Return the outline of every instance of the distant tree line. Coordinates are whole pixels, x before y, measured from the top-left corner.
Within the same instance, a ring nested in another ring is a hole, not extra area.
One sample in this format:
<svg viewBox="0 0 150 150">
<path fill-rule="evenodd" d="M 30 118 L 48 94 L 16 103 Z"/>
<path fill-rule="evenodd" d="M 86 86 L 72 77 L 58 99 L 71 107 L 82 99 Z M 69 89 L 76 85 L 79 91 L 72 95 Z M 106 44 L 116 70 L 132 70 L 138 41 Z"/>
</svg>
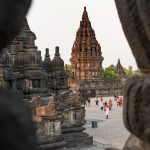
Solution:
<svg viewBox="0 0 150 150">
<path fill-rule="evenodd" d="M 109 79 L 119 79 L 119 76 L 116 72 L 116 70 L 115 65 L 112 64 L 104 69 L 102 74 L 104 78 Z"/>
<path fill-rule="evenodd" d="M 115 65 L 111 64 L 111 65 L 105 68 L 103 72 L 103 76 L 108 79 L 119 79 L 119 75 L 116 73 L 116 69 Z M 140 76 L 141 74 L 140 70 L 139 69 L 135 70 L 133 70 L 133 68 L 131 65 L 127 68 L 123 67 L 124 70 L 126 74 L 127 79 L 129 77 L 136 76 Z"/>
<path fill-rule="evenodd" d="M 119 79 L 119 75 L 116 73 L 116 69 L 115 65 L 111 64 L 111 65 L 105 68 L 104 69 L 102 74 L 104 78 L 109 79 Z M 135 70 L 133 70 L 133 68 L 130 64 L 130 66 L 127 67 L 129 68 L 123 67 L 123 68 L 126 74 L 127 78 L 129 77 L 136 76 L 140 76 L 141 74 L 140 70 L 139 69 Z M 72 70 L 72 65 L 70 64 L 66 64 L 64 68 L 66 72 L 70 72 L 71 74 Z"/>
</svg>

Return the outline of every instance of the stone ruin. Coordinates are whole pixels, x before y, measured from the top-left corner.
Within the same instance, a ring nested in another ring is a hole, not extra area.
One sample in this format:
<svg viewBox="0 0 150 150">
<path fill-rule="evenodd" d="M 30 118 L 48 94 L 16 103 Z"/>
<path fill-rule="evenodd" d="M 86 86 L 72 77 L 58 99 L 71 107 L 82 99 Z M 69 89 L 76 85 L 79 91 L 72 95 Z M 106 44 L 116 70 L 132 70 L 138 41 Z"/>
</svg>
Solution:
<svg viewBox="0 0 150 150">
<path fill-rule="evenodd" d="M 70 59 L 72 67 L 72 72 L 69 76 L 69 85 L 71 90 L 74 91 L 84 91 L 88 97 L 109 96 L 113 96 L 115 93 L 119 95 L 122 95 L 124 81 L 127 79 L 126 74 L 121 64 L 120 59 L 118 59 L 117 66 L 116 64 L 115 71 L 117 75 L 118 73 L 119 79 L 108 79 L 104 78 L 102 74 L 103 70 L 102 63 L 104 59 L 102 55 L 101 47 L 99 43 L 96 38 L 94 29 L 92 27 L 90 20 L 88 16 L 88 13 L 85 6 L 82 17 L 82 20 L 80 21 L 80 25 L 76 33 L 76 37 L 72 48 L 71 59 Z"/>
<path fill-rule="evenodd" d="M 36 128 L 36 132 L 38 140 L 38 144 L 40 149 L 57 149 L 57 150 L 66 148 L 75 147 L 83 147 L 88 146 L 93 144 L 93 137 L 91 137 L 83 131 L 86 129 L 82 126 L 85 124 L 84 116 L 85 118 L 85 109 L 83 105 L 81 100 L 81 96 L 78 94 L 67 91 L 62 93 L 61 93 L 56 96 L 52 96 L 43 98 L 38 97 L 40 96 L 35 96 L 29 101 L 25 101 L 25 103 L 33 109 L 33 119 L 35 123 Z"/>
<path fill-rule="evenodd" d="M 53 93 L 57 91 L 66 90 L 68 89 L 67 80 L 67 75 L 64 70 L 64 63 L 60 56 L 59 51 L 59 47 L 56 47 L 56 51 L 54 59 L 52 61 L 50 60 L 49 51 L 47 48 L 46 51 L 44 62 L 41 57 L 41 53 L 35 45 L 36 36 L 35 35 L 30 29 L 27 20 L 25 19 L 23 26 L 23 28 L 18 35 L 11 43 L 11 44 L 2 50 L 2 55 L 0 59 L 0 85 L 5 88 L 8 89 L 15 91 L 15 93 L 20 94 L 22 98 L 26 99 L 30 99 L 34 96 L 43 96 L 41 97 L 48 96 L 51 92 Z"/>
<path fill-rule="evenodd" d="M 150 150 L 150 142 L 149 138 L 150 134 L 149 123 L 149 114 L 150 110 L 149 105 L 149 88 L 150 56 L 150 18 L 149 20 L 150 12 L 150 1 L 146 0 L 116 0 L 116 4 L 121 22 L 126 36 L 136 60 L 137 64 L 140 69 L 142 73 L 142 77 L 136 77 L 129 79 L 125 86 L 124 113 L 123 117 L 126 128 L 131 132 L 131 135 L 124 146 L 123 150 Z M 2 89 L 0 92 L 1 98 L 1 108 L 2 114 L 4 113 L 8 117 L 8 113 L 17 112 L 11 116 L 11 120 L 7 120 L 1 117 L 2 121 L 1 124 L 6 124 L 1 128 L 1 132 L 10 129 L 11 126 L 13 131 L 18 131 L 14 133 L 14 137 L 24 137 L 22 138 L 13 139 L 9 136 L 10 132 L 7 136 L 8 132 L 4 132 L 4 136 L 1 137 L 1 141 L 0 145 L 6 148 L 6 144 L 4 145 L 2 144 L 9 140 L 12 142 L 11 149 L 21 148 L 22 150 L 29 149 L 35 150 L 34 140 L 34 136 L 31 129 L 32 125 L 28 112 L 22 102 L 16 96 L 12 97 L 11 96 L 10 92 Z M 30 3 L 30 0 L 22 0 L 19 2 L 15 0 L 12 4 L 8 1 L 4 0 L 1 3 L 0 7 L 5 6 L 3 9 L 0 9 L 1 13 L 0 22 L 0 43 L 1 41 L 0 48 L 4 48 L 14 37 L 16 34 L 17 29 L 19 29 L 22 21 L 26 13 Z M 1 69 L 1 85 L 6 85 L 4 81 L 4 70 Z M 27 103 L 27 105 L 31 105 L 33 107 L 36 105 L 42 105 L 39 101 L 35 104 L 32 102 L 36 100 L 33 98 L 30 104 Z M 29 129 L 30 132 L 22 133 L 17 130 L 25 131 L 21 129 Z M 6 19 L 9 23 L 7 29 L 4 23 Z M 9 57 L 9 53 L 6 52 L 3 57 L 7 58 Z M 51 111 L 54 113 L 53 109 L 55 104 L 52 101 L 52 107 Z M 22 113 L 24 116 L 25 121 L 22 125 Z M 10 145 L 7 144 L 7 148 L 10 149 Z M 1 55 L 1 61 L 6 61 L 3 59 Z M 6 59 L 8 64 L 10 64 L 8 59 Z M 24 124 L 31 125 L 25 127 Z M 5 105 L 5 110 L 2 109 Z M 23 139 L 23 146 L 22 143 L 21 139 Z M 7 13 L 8 15 L 2 15 Z M 7 85 L 13 85 L 11 83 Z M 16 17 L 19 13 L 20 15 Z M 9 37 L 5 35 L 10 35 Z M 6 104 L 4 105 L 4 101 Z M 8 13 L 7 12 L 12 12 Z"/>
<path fill-rule="evenodd" d="M 66 147 L 82 147 L 93 144 L 93 138 L 88 135 L 84 132 L 85 128 L 83 127 L 85 123 L 84 116 L 85 118 L 85 112 L 84 103 L 80 94 L 69 91 L 68 82 L 68 76 L 64 69 L 64 61 L 60 58 L 59 47 L 56 47 L 55 51 L 55 55 L 52 61 L 50 58 L 49 51 L 46 47 L 46 52 L 44 60 L 42 60 L 40 52 L 35 44 L 36 36 L 31 30 L 26 19 L 25 19 L 22 29 L 15 39 L 5 48 L 3 48 L 2 53 L 0 60 L 0 85 L 5 89 L 13 91 L 15 95 L 19 95 L 24 101 L 33 111 L 33 119 L 35 126 L 38 144 L 39 149 L 62 149 Z"/>
</svg>

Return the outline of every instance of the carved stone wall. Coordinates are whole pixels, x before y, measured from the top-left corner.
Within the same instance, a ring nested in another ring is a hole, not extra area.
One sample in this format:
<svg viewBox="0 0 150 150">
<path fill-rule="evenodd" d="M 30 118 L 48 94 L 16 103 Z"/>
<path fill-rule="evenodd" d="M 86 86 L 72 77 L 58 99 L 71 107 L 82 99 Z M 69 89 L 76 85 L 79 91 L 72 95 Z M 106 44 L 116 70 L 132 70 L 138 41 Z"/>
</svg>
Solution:
<svg viewBox="0 0 150 150">
<path fill-rule="evenodd" d="M 71 59 L 70 59 L 72 67 L 72 74 L 69 74 L 69 80 L 68 82 L 71 90 L 76 91 L 78 91 L 81 87 L 82 89 L 80 82 L 84 82 L 85 79 L 87 84 L 84 88 L 87 89 L 86 86 L 90 87 L 89 88 L 89 93 L 91 90 L 92 96 L 96 96 L 96 92 L 97 93 L 102 96 L 108 95 L 106 96 L 114 95 L 114 93 L 121 94 L 122 94 L 122 80 L 124 83 L 124 79 L 126 79 L 125 72 L 121 64 L 120 59 L 118 59 L 118 62 L 116 66 L 116 73 L 119 75 L 120 79 L 120 84 L 119 81 L 111 80 L 104 79 L 102 75 L 103 70 L 102 63 L 104 58 L 103 58 L 100 45 L 96 39 L 95 34 L 95 32 L 92 27 L 88 15 L 86 8 L 87 7 L 84 7 L 84 11 L 82 17 L 82 21 L 80 22 L 80 26 L 76 34 L 76 38 L 75 40 L 72 48 Z"/>
<path fill-rule="evenodd" d="M 103 68 L 102 67 L 102 62 L 104 58 L 102 56 L 101 47 L 97 40 L 96 41 L 95 32 L 91 25 L 86 8 L 87 7 L 84 7 L 84 11 L 82 17 L 82 21 L 80 22 L 80 26 L 76 34 L 76 38 L 72 48 L 72 56 L 70 60 L 72 65 L 73 71 L 75 75 L 78 80 L 89 79 L 92 77 L 97 77 L 101 75 L 102 73 Z"/>
</svg>

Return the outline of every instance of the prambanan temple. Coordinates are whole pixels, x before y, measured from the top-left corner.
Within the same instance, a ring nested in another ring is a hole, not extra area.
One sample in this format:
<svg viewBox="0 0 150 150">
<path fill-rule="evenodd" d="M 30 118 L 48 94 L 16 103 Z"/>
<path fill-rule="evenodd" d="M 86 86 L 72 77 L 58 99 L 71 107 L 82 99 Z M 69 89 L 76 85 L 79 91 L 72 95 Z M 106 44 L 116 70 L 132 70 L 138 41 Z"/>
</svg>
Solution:
<svg viewBox="0 0 150 150">
<path fill-rule="evenodd" d="M 84 11 L 82 16 L 82 20 L 80 21 L 80 25 L 77 31 L 75 40 L 72 48 L 71 59 L 70 59 L 72 67 L 72 74 L 69 79 L 69 86 L 70 84 L 72 90 L 82 90 L 80 91 L 86 90 L 92 96 L 96 95 L 97 96 L 105 96 L 112 95 L 115 93 L 121 94 L 122 90 L 122 81 L 124 81 L 126 77 L 125 72 L 120 62 L 120 59 L 118 59 L 118 63 L 117 63 L 115 71 L 119 76 L 120 80 L 109 80 L 104 78 L 102 74 L 103 70 L 102 63 L 104 59 L 102 55 L 101 47 L 96 38 L 94 29 L 93 29 L 87 13 L 86 7 L 84 7 Z"/>
<path fill-rule="evenodd" d="M 44 61 L 42 61 L 41 52 L 42 51 L 39 51 L 35 45 L 36 35 L 31 31 L 29 26 L 27 22 L 27 20 L 25 20 L 22 31 L 20 33 L 7 48 L 4 49 L 2 53 L 2 57 L 0 61 L 1 67 L 1 79 L 0 84 L 4 87 L 9 89 L 13 89 L 15 92 L 20 94 L 24 98 L 32 98 L 32 96 L 47 96 L 53 91 L 61 90 L 66 89 L 68 88 L 67 83 L 67 75 L 64 70 L 64 62 L 61 58 L 59 52 L 59 47 L 56 47 L 55 52 L 55 56 L 53 60 L 51 61 L 49 53 L 49 49 L 46 49 L 46 52 Z"/>
<path fill-rule="evenodd" d="M 42 60 L 41 53 L 35 44 L 36 37 L 35 33 L 30 30 L 27 20 L 24 21 L 23 28 L 9 46 L 3 49 L 0 59 L 0 84 L 3 88 L 12 90 L 15 95 L 20 95 L 27 105 L 33 109 L 33 118 L 35 125 L 38 143 L 39 148 L 43 150 L 52 149 L 62 150 L 66 147 L 81 147 L 87 145 L 91 145 L 93 141 L 92 137 L 86 134 L 84 126 L 85 122 L 85 110 L 84 103 L 86 96 L 109 95 L 116 93 L 120 94 L 122 89 L 122 84 L 121 80 L 107 80 L 102 76 L 103 68 L 102 66 L 103 58 L 100 45 L 96 39 L 95 34 L 90 21 L 85 7 L 79 29 L 78 29 L 72 51 L 71 63 L 73 68 L 71 74 L 66 73 L 64 69 L 64 61 L 61 59 L 58 45 L 55 49 L 55 57 L 51 60 L 48 47 L 46 48 L 44 61 Z M 125 73 L 119 59 L 116 69 L 116 71 L 119 75 L 120 79 L 124 79 Z"/>
<path fill-rule="evenodd" d="M 15 95 L 19 95 L 25 102 L 33 111 L 33 121 L 35 122 L 35 126 L 38 144 L 39 148 L 43 150 L 48 149 L 54 149 L 61 150 L 67 147 L 81 147 L 87 145 L 91 145 L 93 142 L 93 138 L 87 134 L 86 134 L 84 126 L 85 122 L 85 115 L 84 100 L 79 93 L 76 93 L 69 91 L 68 80 L 68 74 L 64 70 L 64 61 L 61 59 L 58 45 L 55 49 L 55 55 L 52 61 L 49 54 L 49 50 L 50 49 L 46 48 L 44 61 L 42 60 L 41 53 L 35 44 L 36 36 L 30 29 L 27 20 L 25 20 L 21 31 L 11 43 L 10 45 L 3 49 L 2 54 L 0 61 L 0 86 L 6 89 L 12 90 Z"/>
</svg>

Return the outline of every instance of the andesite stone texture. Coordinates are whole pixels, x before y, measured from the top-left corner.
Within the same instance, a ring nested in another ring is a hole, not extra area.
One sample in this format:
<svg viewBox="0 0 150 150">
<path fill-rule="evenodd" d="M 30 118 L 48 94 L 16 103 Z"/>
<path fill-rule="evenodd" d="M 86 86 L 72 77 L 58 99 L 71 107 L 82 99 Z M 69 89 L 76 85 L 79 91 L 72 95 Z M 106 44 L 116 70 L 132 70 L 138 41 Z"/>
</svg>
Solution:
<svg viewBox="0 0 150 150">
<path fill-rule="evenodd" d="M 68 79 L 68 76 L 64 69 L 64 61 L 61 59 L 58 45 L 55 49 L 55 55 L 51 62 L 48 48 L 46 48 L 46 52 L 44 61 L 42 61 L 41 56 L 41 52 L 37 48 L 35 44 L 36 36 L 31 30 L 26 19 L 25 19 L 22 30 L 20 32 L 12 42 L 7 47 L 2 50 L 2 56 L 0 60 L 0 69 L 1 73 L 0 80 L 0 84 L 3 88 L 12 90 L 14 94 L 19 95 L 24 99 L 25 103 L 33 109 L 33 118 L 35 122 L 36 131 L 38 143 L 40 149 L 64 149 L 64 147 L 76 147 L 90 145 L 93 143 L 93 139 L 88 134 L 81 132 L 85 130 L 83 126 L 85 122 L 84 118 L 85 116 L 85 110 L 84 105 L 82 105 L 81 97 L 78 93 L 74 93 L 69 91 L 67 79 Z M 51 101 L 49 97 L 53 97 L 55 102 Z"/>
<path fill-rule="evenodd" d="M 34 150 L 36 149 L 36 142 L 35 137 L 34 128 L 31 117 L 32 115 L 31 111 L 24 105 L 23 101 L 21 101 L 19 97 L 14 95 L 15 94 L 8 90 L 7 91 L 1 88 L 0 91 L 0 120 L 1 122 L 0 127 L 0 131 L 1 135 L 0 138 L 1 142 L 0 143 L 0 147 L 3 147 L 3 149 L 10 149 L 14 150 L 18 149 L 23 150 L 29 149 Z M 31 0 L 19 0 L 21 1 L 15 0 L 14 1 L 8 0 L 1 0 L 0 3 L 0 50 L 4 47 L 13 39 L 17 32 L 21 28 L 22 24 L 22 22 L 29 7 Z M 1 76 L 3 72 L 1 70 Z M 2 75 L 1 78 L 2 80 Z"/>
<path fill-rule="evenodd" d="M 136 60 L 138 66 L 142 73 L 143 74 L 139 77 L 134 77 L 130 79 L 126 82 L 124 93 L 123 117 L 125 126 L 133 135 L 130 136 L 125 145 L 123 149 L 124 150 L 146 150 L 150 149 L 150 118 L 149 120 L 150 112 L 150 57 L 150 18 L 148 17 L 150 13 L 150 1 L 146 0 L 115 0 L 118 11 L 118 12 L 122 25 L 124 31 L 127 39 L 132 50 L 134 56 Z"/>
<path fill-rule="evenodd" d="M 20 97 L 14 96 L 13 92 L 8 90 L 7 91 L 1 88 L 0 89 L 0 123 L 1 121 L 0 128 L 0 134 L 1 132 L 0 141 L 0 146 L 4 148 L 2 149 L 8 149 L 17 150 L 15 149 L 25 150 L 27 149 L 36 150 L 35 130 L 33 125 L 32 118 L 32 113 L 30 109 L 26 106 L 24 104 Z"/>
<path fill-rule="evenodd" d="M 16 35 L 19 31 L 19 30 L 22 26 L 23 21 L 30 5 L 31 1 L 31 0 L 13 0 L 1 0 L 0 3 L 0 36 L 0 49 L 4 48 L 10 42 L 11 42 Z"/>
</svg>

